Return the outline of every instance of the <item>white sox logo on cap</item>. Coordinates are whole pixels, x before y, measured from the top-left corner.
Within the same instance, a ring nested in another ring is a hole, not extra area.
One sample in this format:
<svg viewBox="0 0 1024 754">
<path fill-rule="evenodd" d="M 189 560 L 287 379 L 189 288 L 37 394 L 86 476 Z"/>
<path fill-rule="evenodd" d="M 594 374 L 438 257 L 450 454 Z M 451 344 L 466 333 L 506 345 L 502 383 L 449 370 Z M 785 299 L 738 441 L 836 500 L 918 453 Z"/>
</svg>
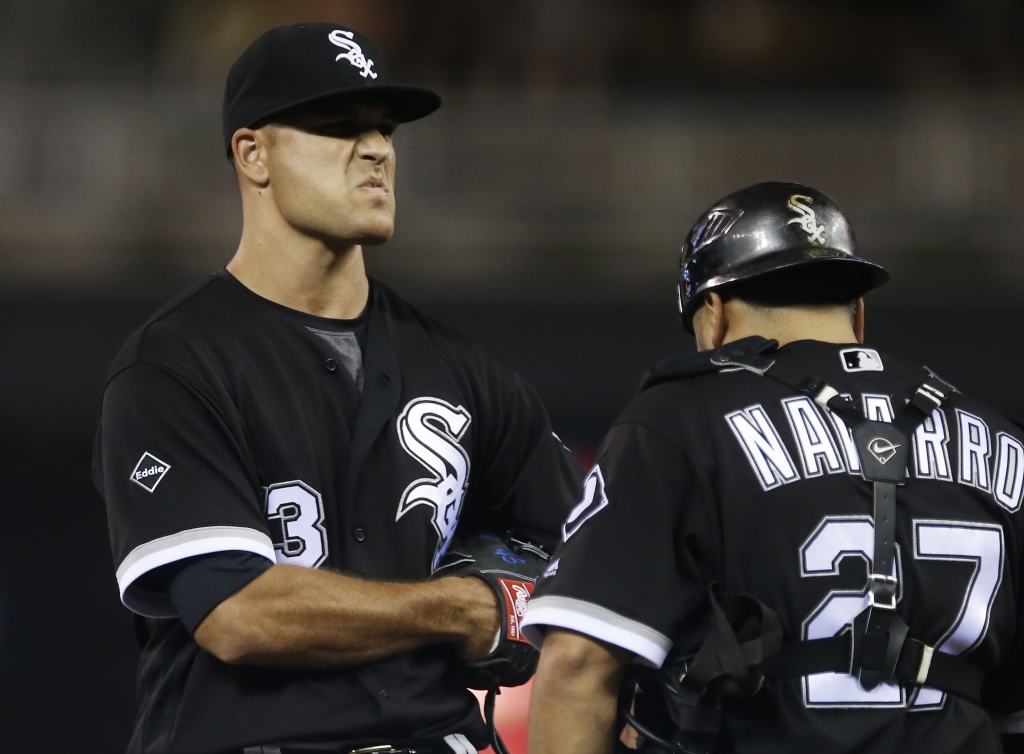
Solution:
<svg viewBox="0 0 1024 754">
<path fill-rule="evenodd" d="M 808 205 L 814 201 L 811 197 L 800 195 L 793 195 L 788 199 L 787 208 L 801 216 L 791 219 L 787 224 L 799 224 L 802 230 L 808 234 L 810 242 L 824 245 L 826 226 L 818 223 L 815 212 Z"/>
<path fill-rule="evenodd" d="M 337 55 L 336 60 L 346 59 L 354 66 L 361 69 L 360 76 L 376 79 L 378 74 L 372 70 L 373 62 L 363 54 L 361 46 L 353 41 L 354 33 L 338 29 L 333 31 L 329 35 L 330 42 L 346 51 Z"/>
</svg>

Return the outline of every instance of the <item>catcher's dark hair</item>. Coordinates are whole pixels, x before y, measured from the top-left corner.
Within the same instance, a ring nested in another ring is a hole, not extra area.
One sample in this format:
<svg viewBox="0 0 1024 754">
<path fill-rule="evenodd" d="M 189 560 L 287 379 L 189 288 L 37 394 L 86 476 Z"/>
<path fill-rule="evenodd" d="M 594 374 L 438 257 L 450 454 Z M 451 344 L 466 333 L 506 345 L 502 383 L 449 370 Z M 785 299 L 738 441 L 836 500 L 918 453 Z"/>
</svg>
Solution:
<svg viewBox="0 0 1024 754">
<path fill-rule="evenodd" d="M 734 298 L 759 308 L 777 308 L 795 306 L 847 307 L 852 315 L 862 284 L 858 276 L 850 274 L 850 270 L 840 265 L 803 265 L 796 267 L 778 270 L 753 278 L 725 285 L 716 289 L 725 302 Z"/>
</svg>

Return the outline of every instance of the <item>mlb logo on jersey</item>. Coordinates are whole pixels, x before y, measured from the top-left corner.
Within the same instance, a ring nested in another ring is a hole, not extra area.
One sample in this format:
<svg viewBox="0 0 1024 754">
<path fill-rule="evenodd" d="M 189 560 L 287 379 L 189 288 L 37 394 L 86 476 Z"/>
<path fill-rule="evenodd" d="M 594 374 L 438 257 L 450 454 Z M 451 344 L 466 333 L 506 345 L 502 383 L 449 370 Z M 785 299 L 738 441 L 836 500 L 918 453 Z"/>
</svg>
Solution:
<svg viewBox="0 0 1024 754">
<path fill-rule="evenodd" d="M 152 493 L 170 468 L 170 464 L 162 461 L 146 451 L 140 459 L 130 476 L 130 480 L 149 492 Z"/>
<path fill-rule="evenodd" d="M 872 349 L 860 348 L 841 349 L 840 356 L 845 372 L 883 371 L 884 369 L 882 362 L 877 352 Z"/>
</svg>

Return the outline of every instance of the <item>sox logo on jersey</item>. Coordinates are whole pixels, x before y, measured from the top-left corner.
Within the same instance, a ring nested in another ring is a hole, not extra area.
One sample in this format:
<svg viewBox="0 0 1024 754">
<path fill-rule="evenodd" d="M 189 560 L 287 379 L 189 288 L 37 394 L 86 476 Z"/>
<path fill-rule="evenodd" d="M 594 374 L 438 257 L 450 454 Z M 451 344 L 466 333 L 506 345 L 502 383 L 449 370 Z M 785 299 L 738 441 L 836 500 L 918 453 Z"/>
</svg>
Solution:
<svg viewBox="0 0 1024 754">
<path fill-rule="evenodd" d="M 427 505 L 433 507 L 432 524 L 438 536 L 438 542 L 432 562 L 433 569 L 447 549 L 457 526 L 464 496 L 469 481 L 470 461 L 468 455 L 459 442 L 471 422 L 471 415 L 461 406 L 455 407 L 442 399 L 423 397 L 411 401 L 402 412 L 397 423 L 400 441 L 404 449 L 434 475 L 430 478 L 422 478 L 411 483 L 403 493 L 396 517 L 396 522 L 416 506 Z"/>
</svg>

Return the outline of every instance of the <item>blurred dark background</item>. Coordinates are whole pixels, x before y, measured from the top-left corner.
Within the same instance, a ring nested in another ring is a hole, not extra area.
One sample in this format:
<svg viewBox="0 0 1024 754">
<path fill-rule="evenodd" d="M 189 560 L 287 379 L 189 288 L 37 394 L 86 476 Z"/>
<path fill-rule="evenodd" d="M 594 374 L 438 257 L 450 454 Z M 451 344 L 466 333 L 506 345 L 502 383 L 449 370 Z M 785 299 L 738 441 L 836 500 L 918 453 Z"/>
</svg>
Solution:
<svg viewBox="0 0 1024 754">
<path fill-rule="evenodd" d="M 869 342 L 927 363 L 953 382 L 1011 414 L 1024 415 L 1024 300 L 1024 139 L 1024 11 L 1015 0 L 589 0 L 287 0 L 0 0 L 0 475 L 6 535 L 0 551 L 0 751 L 122 752 L 134 713 L 135 649 L 128 614 L 118 601 L 102 503 L 90 485 L 90 445 L 106 368 L 121 343 L 163 301 L 228 261 L 240 231 L 240 205 L 218 136 L 221 87 L 230 63 L 258 34 L 280 23 L 327 19 L 360 28 L 377 41 L 399 79 L 436 87 L 446 99 L 439 114 L 399 131 L 398 233 L 392 242 L 367 254 L 373 272 L 422 307 L 477 337 L 534 383 L 546 401 L 560 435 L 586 459 L 651 362 L 693 346 L 675 324 L 674 289 L 678 247 L 701 210 L 737 187 L 768 179 L 804 181 L 830 194 L 851 217 L 864 255 L 888 266 L 895 280 L 869 297 Z"/>
</svg>

